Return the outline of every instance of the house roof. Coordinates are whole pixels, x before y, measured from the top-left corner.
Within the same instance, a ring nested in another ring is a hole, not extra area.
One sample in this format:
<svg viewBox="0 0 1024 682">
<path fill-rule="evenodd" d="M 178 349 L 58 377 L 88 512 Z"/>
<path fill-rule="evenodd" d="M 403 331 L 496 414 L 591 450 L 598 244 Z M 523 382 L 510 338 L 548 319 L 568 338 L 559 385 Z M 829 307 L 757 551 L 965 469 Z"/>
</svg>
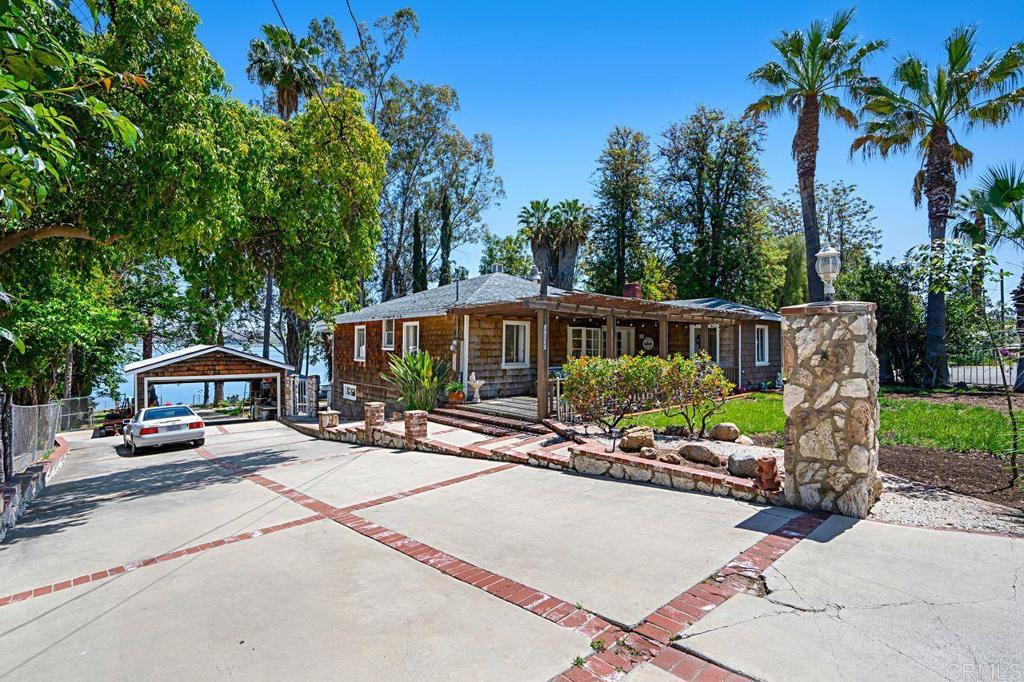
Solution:
<svg viewBox="0 0 1024 682">
<path fill-rule="evenodd" d="M 685 299 L 666 301 L 664 302 L 671 305 L 702 308 L 711 311 L 725 313 L 744 313 L 756 316 L 759 319 L 764 321 L 781 322 L 781 316 L 776 312 L 736 303 L 713 297 Z"/>
<path fill-rule="evenodd" d="M 151 358 L 138 361 L 125 365 L 124 370 L 126 374 L 133 374 L 154 369 L 214 352 L 223 352 L 277 368 L 289 370 L 294 370 L 293 366 L 280 362 L 268 359 L 229 347 L 217 345 L 203 344 L 205 345 L 196 345 L 170 352 Z"/>
<path fill-rule="evenodd" d="M 388 319 L 404 319 L 444 315 L 454 310 L 474 309 L 484 312 L 493 312 L 508 309 L 505 305 L 521 303 L 536 306 L 540 296 L 540 283 L 504 273 L 491 273 L 463 281 L 418 292 L 336 316 L 335 323 L 354 323 Z M 780 317 L 772 312 L 713 298 L 656 302 L 647 300 L 548 287 L 546 304 L 587 309 L 604 307 L 654 315 L 687 314 L 705 318 L 764 320 L 781 321 Z"/>
<path fill-rule="evenodd" d="M 334 319 L 338 323 L 347 323 L 369 321 L 392 318 L 396 319 L 426 317 L 446 314 L 453 309 L 499 303 L 513 302 L 540 295 L 540 283 L 504 273 L 490 273 L 459 282 L 414 293 L 355 311 L 339 315 Z M 554 296 L 571 292 L 549 286 L 548 294 Z"/>
</svg>

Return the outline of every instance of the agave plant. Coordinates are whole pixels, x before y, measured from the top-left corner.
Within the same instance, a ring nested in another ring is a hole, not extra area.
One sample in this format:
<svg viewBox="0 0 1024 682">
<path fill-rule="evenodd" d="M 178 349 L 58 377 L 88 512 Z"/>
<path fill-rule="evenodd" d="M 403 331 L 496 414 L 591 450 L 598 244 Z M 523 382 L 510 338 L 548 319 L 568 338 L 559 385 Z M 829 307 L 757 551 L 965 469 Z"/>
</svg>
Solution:
<svg viewBox="0 0 1024 682">
<path fill-rule="evenodd" d="M 389 372 L 381 374 L 381 378 L 394 387 L 399 394 L 399 402 L 405 410 L 431 410 L 437 405 L 443 394 L 451 371 L 451 364 L 446 361 L 435 361 L 427 351 L 416 351 L 403 355 L 392 355 L 389 364 Z"/>
</svg>

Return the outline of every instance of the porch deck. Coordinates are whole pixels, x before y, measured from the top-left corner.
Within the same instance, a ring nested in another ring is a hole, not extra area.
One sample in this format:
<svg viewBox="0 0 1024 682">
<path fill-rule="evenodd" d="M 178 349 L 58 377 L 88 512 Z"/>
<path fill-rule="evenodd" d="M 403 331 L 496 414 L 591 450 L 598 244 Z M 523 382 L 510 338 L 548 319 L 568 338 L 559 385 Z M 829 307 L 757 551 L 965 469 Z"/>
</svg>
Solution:
<svg viewBox="0 0 1024 682">
<path fill-rule="evenodd" d="M 484 414 L 495 416 L 513 418 L 537 423 L 537 398 L 533 396 L 515 396 L 502 398 L 485 399 L 478 403 L 465 403 L 461 408 Z"/>
</svg>

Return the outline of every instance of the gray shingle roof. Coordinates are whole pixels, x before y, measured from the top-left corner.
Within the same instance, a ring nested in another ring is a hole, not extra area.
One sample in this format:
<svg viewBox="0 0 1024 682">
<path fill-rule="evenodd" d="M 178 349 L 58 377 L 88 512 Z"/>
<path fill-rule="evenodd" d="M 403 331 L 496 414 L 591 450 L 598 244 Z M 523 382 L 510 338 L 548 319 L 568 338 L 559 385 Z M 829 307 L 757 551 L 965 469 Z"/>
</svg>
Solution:
<svg viewBox="0 0 1024 682">
<path fill-rule="evenodd" d="M 398 319 L 443 315 L 453 308 L 515 301 L 540 295 L 540 283 L 503 273 L 491 273 L 468 279 L 459 283 L 442 286 L 414 293 L 355 311 L 339 315 L 334 319 L 338 323 L 351 323 L 393 318 Z M 552 295 L 568 293 L 561 289 L 549 287 L 548 292 Z"/>
<path fill-rule="evenodd" d="M 777 322 L 781 322 L 781 317 L 778 313 L 754 307 L 736 303 L 713 297 L 664 301 L 670 305 L 687 306 L 694 306 L 714 311 L 726 313 L 731 312 L 738 312 L 756 315 L 760 320 Z"/>
</svg>

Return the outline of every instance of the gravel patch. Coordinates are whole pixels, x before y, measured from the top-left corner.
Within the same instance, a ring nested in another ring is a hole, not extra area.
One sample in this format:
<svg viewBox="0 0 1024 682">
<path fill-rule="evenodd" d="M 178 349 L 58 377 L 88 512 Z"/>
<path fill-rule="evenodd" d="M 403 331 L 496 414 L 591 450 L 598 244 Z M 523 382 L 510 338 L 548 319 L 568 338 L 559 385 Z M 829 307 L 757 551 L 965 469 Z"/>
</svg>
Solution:
<svg viewBox="0 0 1024 682">
<path fill-rule="evenodd" d="M 886 473 L 880 472 L 884 487 L 883 494 L 872 509 L 869 518 L 873 520 L 933 528 L 1008 533 L 1024 535 L 1024 513 L 1016 509 L 955 493 L 945 489 Z"/>
</svg>

